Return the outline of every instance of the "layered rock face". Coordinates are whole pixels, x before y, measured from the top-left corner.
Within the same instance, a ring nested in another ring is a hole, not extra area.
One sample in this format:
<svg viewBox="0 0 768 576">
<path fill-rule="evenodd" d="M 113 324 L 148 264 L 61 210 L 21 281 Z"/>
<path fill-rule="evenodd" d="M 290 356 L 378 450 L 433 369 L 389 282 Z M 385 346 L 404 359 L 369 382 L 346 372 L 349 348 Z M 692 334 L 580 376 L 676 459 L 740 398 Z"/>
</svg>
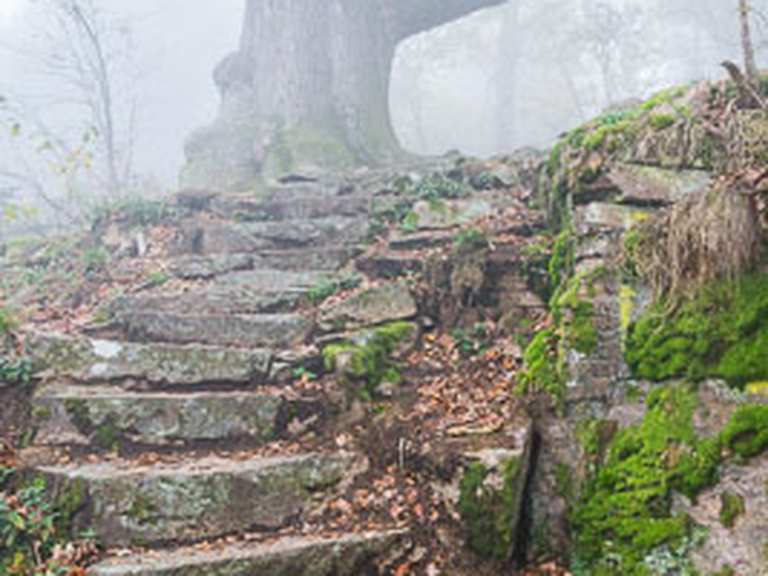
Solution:
<svg viewBox="0 0 768 576">
<path fill-rule="evenodd" d="M 491 575 L 508 573 L 528 560 L 569 565 L 575 573 L 644 575 L 717 571 L 759 575 L 764 570 L 768 523 L 764 514 L 768 409 L 765 396 L 768 294 L 760 266 L 734 290 L 717 290 L 664 309 L 639 271 L 638 252 L 651 242 L 642 231 L 668 210 L 716 194 L 721 170 L 751 169 L 768 147 L 765 116 L 736 110 L 720 134 L 748 134 L 749 139 L 712 139 L 699 126 L 726 86 L 706 85 L 665 93 L 638 108 L 608 115 L 572 132 L 549 155 L 528 153 L 482 162 L 460 157 L 337 173 L 268 186 L 259 194 L 188 189 L 173 197 L 164 219 L 149 225 L 119 213 L 96 230 L 113 259 L 108 274 L 91 281 L 93 300 L 77 291 L 81 319 L 75 324 L 48 317 L 32 321 L 25 344 L 36 379 L 22 464 L 45 481 L 49 498 L 74 532 L 90 527 L 112 551 L 91 569 L 95 575 L 268 574 L 300 575 L 411 574 Z M 751 191 L 764 216 L 765 188 Z M 69 307 L 46 293 L 53 311 Z"/>
</svg>

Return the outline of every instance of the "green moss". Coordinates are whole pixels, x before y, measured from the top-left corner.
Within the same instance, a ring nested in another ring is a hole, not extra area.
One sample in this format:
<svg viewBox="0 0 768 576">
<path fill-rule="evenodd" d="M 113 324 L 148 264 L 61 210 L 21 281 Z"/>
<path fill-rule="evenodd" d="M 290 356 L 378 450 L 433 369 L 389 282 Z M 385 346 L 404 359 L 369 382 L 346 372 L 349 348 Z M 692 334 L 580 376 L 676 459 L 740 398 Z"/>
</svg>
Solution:
<svg viewBox="0 0 768 576">
<path fill-rule="evenodd" d="M 346 375 L 358 380 L 364 381 L 364 388 L 361 392 L 370 397 L 378 385 L 383 382 L 397 382 L 402 378 L 392 360 L 392 356 L 398 345 L 411 337 L 416 329 L 413 323 L 403 321 L 388 324 L 373 330 L 363 338 L 361 342 L 344 342 L 327 346 L 323 349 L 324 365 L 327 372 L 336 369 L 338 357 L 343 354 L 350 354 L 349 363 L 345 367 Z"/>
<path fill-rule="evenodd" d="M 654 130 L 659 131 L 665 130 L 675 124 L 677 120 L 675 116 L 670 114 L 652 114 L 649 119 L 649 123 Z"/>
<path fill-rule="evenodd" d="M 567 228 L 562 231 L 556 238 L 552 250 L 552 254 L 548 264 L 548 269 L 552 291 L 556 290 L 567 276 L 571 273 L 574 263 L 574 248 L 573 233 L 571 229 Z"/>
<path fill-rule="evenodd" d="M 734 569 L 730 566 L 725 566 L 724 568 L 719 571 L 715 573 L 712 573 L 712 576 L 736 576 L 736 573 Z"/>
<path fill-rule="evenodd" d="M 0 307 L 0 336 L 11 333 L 13 331 L 17 328 L 17 324 L 16 316 L 9 308 L 5 307 Z"/>
<path fill-rule="evenodd" d="M 558 399 L 562 398 L 565 391 L 565 379 L 559 356 L 559 337 L 550 329 L 545 329 L 536 334 L 526 349 L 524 355 L 525 368 L 519 375 L 519 392 L 524 393 L 538 391 L 543 391 Z"/>
<path fill-rule="evenodd" d="M 594 304 L 588 299 L 595 296 L 594 281 L 603 271 L 597 270 L 589 274 L 579 274 L 562 283 L 550 302 L 550 308 L 568 347 L 586 355 L 590 355 L 596 350 L 599 340 L 599 335 L 594 320 Z"/>
<path fill-rule="evenodd" d="M 740 495 L 727 491 L 722 493 L 720 498 L 721 502 L 721 507 L 719 517 L 721 523 L 724 527 L 733 528 L 737 518 L 743 514 L 746 511 L 744 498 Z"/>
<path fill-rule="evenodd" d="M 332 132 L 327 132 L 303 126 L 286 129 L 278 130 L 268 151 L 264 164 L 264 172 L 272 177 L 279 177 L 306 166 L 317 166 L 325 168 L 340 169 L 350 168 L 356 163 L 353 155 L 344 143 L 342 138 Z"/>
<path fill-rule="evenodd" d="M 723 431 L 722 436 L 723 443 L 733 452 L 746 459 L 759 455 L 768 449 L 768 405 L 747 405 L 738 408 Z"/>
<path fill-rule="evenodd" d="M 64 407 L 73 423 L 79 432 L 86 434 L 91 430 L 93 426 L 88 405 L 86 401 L 77 399 L 67 399 L 64 403 Z"/>
<path fill-rule="evenodd" d="M 626 359 L 634 374 L 641 378 L 657 381 L 684 376 L 697 380 L 707 377 L 725 378 L 733 386 L 742 387 L 750 382 L 768 380 L 768 274 L 759 274 L 742 279 L 737 285 L 722 283 L 709 286 L 669 315 L 667 303 L 661 302 L 653 307 L 631 327 L 627 338 Z"/>
<path fill-rule="evenodd" d="M 55 526 L 59 534 L 69 537 L 74 537 L 73 530 L 74 517 L 82 510 L 87 503 L 87 487 L 85 481 L 80 478 L 76 478 L 67 484 L 67 487 L 58 494 L 54 502 L 54 508 L 56 512 L 56 519 Z"/>
<path fill-rule="evenodd" d="M 466 472 L 460 483 L 459 511 L 466 530 L 468 546 L 482 558 L 505 561 L 510 558 L 514 550 L 517 516 L 519 475 L 521 471 L 520 459 L 511 459 L 504 464 L 502 475 L 502 485 L 500 489 L 489 486 L 486 481 L 490 471 L 481 463 L 473 463 Z"/>
<path fill-rule="evenodd" d="M 691 496 L 716 481 L 720 456 L 717 442 L 700 441 L 695 435 L 692 420 L 697 401 L 695 392 L 686 385 L 655 390 L 648 396 L 648 410 L 642 424 L 625 429 L 618 433 L 609 450 L 604 464 L 587 484 L 580 502 L 574 514 L 574 526 L 576 537 L 576 554 L 581 564 L 607 569 L 630 576 L 648 575 L 644 559 L 662 546 L 678 546 L 690 538 L 692 526 L 687 517 L 672 514 L 672 492 L 677 489 Z"/>
<path fill-rule="evenodd" d="M 118 429 L 113 417 L 110 415 L 94 430 L 91 436 L 91 440 L 94 445 L 105 450 L 116 450 L 119 448 L 121 435 Z"/>
<path fill-rule="evenodd" d="M 154 503 L 141 493 L 137 493 L 134 498 L 129 509 L 127 511 L 127 516 L 141 524 L 151 524 L 157 513 L 157 509 Z"/>
</svg>

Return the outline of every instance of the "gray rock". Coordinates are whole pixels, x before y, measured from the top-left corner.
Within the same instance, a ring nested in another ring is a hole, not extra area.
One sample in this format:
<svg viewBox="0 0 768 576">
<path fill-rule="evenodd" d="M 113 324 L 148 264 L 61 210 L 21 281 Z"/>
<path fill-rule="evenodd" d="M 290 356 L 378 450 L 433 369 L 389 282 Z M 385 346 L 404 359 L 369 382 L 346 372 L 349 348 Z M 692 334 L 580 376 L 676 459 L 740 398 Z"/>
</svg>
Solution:
<svg viewBox="0 0 768 576">
<path fill-rule="evenodd" d="M 297 314 L 266 314 L 254 316 L 206 315 L 184 315 L 168 313 L 138 312 L 125 315 L 120 322 L 122 327 L 131 338 L 142 341 L 181 343 L 196 343 L 227 346 L 258 347 L 286 347 L 303 342 L 310 333 L 312 326 L 311 320 Z"/>
<path fill-rule="evenodd" d="M 666 169 L 649 166 L 619 164 L 612 167 L 607 177 L 620 192 L 618 201 L 626 204 L 643 206 L 654 205 L 666 205 L 675 203 L 695 193 L 707 189 L 711 181 L 711 173 L 700 170 L 682 170 Z"/>
<path fill-rule="evenodd" d="M 421 230 L 440 229 L 452 228 L 488 216 L 494 212 L 494 208 L 490 203 L 480 199 L 468 199 L 430 202 L 426 201 L 419 201 L 414 205 L 413 210 L 417 217 L 417 228 Z"/>
<path fill-rule="evenodd" d="M 315 537 L 285 537 L 274 543 L 256 544 L 236 544 L 205 551 L 197 549 L 185 549 L 104 560 L 88 570 L 94 576 L 216 576 L 251 576 L 255 574 L 269 574 L 273 576 L 359 576 L 373 569 L 372 563 L 377 556 L 385 554 L 394 547 L 404 536 L 403 532 L 392 531 L 351 534 L 326 539 Z"/>
<path fill-rule="evenodd" d="M 159 544 L 170 542 L 191 542 L 248 530 L 276 530 L 283 527 L 308 507 L 319 494 L 337 484 L 352 468 L 353 458 L 345 454 L 329 455 L 312 454 L 300 456 L 237 461 L 211 457 L 176 465 L 162 464 L 146 467 L 123 467 L 113 462 L 65 467 L 41 467 L 34 471 L 46 480 L 51 499 L 76 504 L 72 525 L 74 530 L 93 529 L 102 544 L 108 547 Z"/>
<path fill-rule="evenodd" d="M 101 448 L 113 448 L 125 441 L 137 444 L 157 446 L 180 443 L 223 440 L 246 440 L 259 443 L 273 440 L 278 432 L 278 419 L 286 403 L 280 396 L 246 392 L 158 393 L 126 392 L 118 389 L 99 387 L 77 387 L 56 385 L 40 390 L 33 399 L 32 422 L 36 430 L 35 443 L 39 445 L 93 444 Z"/>
<path fill-rule="evenodd" d="M 171 274 L 178 278 L 185 279 L 208 279 L 234 271 L 249 270 L 254 267 L 254 257 L 248 254 L 227 254 L 218 256 L 208 257 L 191 256 L 183 258 L 178 258 L 170 262 L 168 268 Z"/>
<path fill-rule="evenodd" d="M 226 383 L 250 384 L 267 379 L 271 363 L 271 353 L 265 350 L 238 350 L 201 346 L 178 346 L 166 344 L 147 345 L 132 343 L 76 338 L 61 335 L 36 333 L 30 336 L 27 343 L 29 353 L 39 369 L 54 371 L 57 377 L 63 377 L 84 383 L 134 380 L 156 385 L 172 384 L 183 385 Z"/>
<path fill-rule="evenodd" d="M 379 324 L 390 321 L 409 319 L 415 317 L 418 311 L 416 302 L 410 291 L 405 285 L 398 283 L 387 283 L 354 295 L 344 301 L 330 305 L 321 310 L 318 326 L 324 331 L 335 331 L 352 330 Z"/>
</svg>

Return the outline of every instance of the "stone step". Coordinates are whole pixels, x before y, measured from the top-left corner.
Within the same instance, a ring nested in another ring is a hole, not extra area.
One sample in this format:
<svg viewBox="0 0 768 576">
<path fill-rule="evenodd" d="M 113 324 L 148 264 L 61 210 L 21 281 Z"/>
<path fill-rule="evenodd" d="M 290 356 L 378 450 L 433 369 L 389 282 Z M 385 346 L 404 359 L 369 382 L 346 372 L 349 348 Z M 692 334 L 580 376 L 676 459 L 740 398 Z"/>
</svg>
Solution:
<svg viewBox="0 0 768 576">
<path fill-rule="evenodd" d="M 150 554 L 130 556 L 105 560 L 89 569 L 89 574 L 96 576 L 179 576 L 183 575 L 230 576 L 252 576 L 258 574 L 268 574 L 272 576 L 355 576 L 378 573 L 374 564 L 377 557 L 386 554 L 406 535 L 401 531 L 350 534 L 334 537 L 284 537 L 270 543 L 236 544 L 212 547 L 206 550 L 193 548 L 154 552 Z"/>
<path fill-rule="evenodd" d="M 371 208 L 371 198 L 360 195 L 347 195 L 343 196 L 323 194 L 316 191 L 300 194 L 285 194 L 281 191 L 277 191 L 265 200 L 249 195 L 223 195 L 214 199 L 211 204 L 211 211 L 222 217 L 242 222 L 261 222 L 316 219 L 332 216 L 354 216 L 368 213 Z"/>
<path fill-rule="evenodd" d="M 135 343 L 72 337 L 58 334 L 34 333 L 27 338 L 27 350 L 39 370 L 48 370 L 58 377 L 85 384 L 130 381 L 143 385 L 163 386 L 168 385 L 185 386 L 225 384 L 253 384 L 268 381 L 272 362 L 272 352 L 262 349 L 241 350 L 209 346 L 183 346 L 168 344 L 156 344 L 148 345 Z"/>
<path fill-rule="evenodd" d="M 147 311 L 186 314 L 243 315 L 288 312 L 294 310 L 299 302 L 315 287 L 327 281 L 332 275 L 328 272 L 315 271 L 305 272 L 294 272 L 268 269 L 231 272 L 218 277 L 205 287 L 189 291 L 175 293 L 159 290 L 120 297 L 111 304 L 110 309 L 116 320 L 120 321 L 126 317 Z"/>
<path fill-rule="evenodd" d="M 304 342 L 312 330 L 312 321 L 298 314 L 270 314 L 254 315 L 200 314 L 190 315 L 147 311 L 149 312 L 131 312 L 120 317 L 118 323 L 130 339 L 137 341 L 167 342 L 176 344 L 193 343 L 250 348 L 268 347 L 273 348 L 283 347 L 287 348 Z"/>
<path fill-rule="evenodd" d="M 46 446 L 79 445 L 102 449 L 116 449 L 129 444 L 143 447 L 194 446 L 200 443 L 241 441 L 254 445 L 276 440 L 290 413 L 299 411 L 301 402 L 288 401 L 276 394 L 248 392 L 206 392 L 184 393 L 127 392 L 118 388 L 94 386 L 83 387 L 58 385 L 45 387 L 37 392 L 32 401 L 32 427 L 36 430 L 35 445 Z"/>
<path fill-rule="evenodd" d="M 245 460 L 237 460 L 209 457 L 182 464 L 161 464 L 139 467 L 109 462 L 94 464 L 36 468 L 33 472 L 45 480 L 51 500 L 64 509 L 74 511 L 70 525 L 75 532 L 92 528 L 101 544 L 107 547 L 126 546 L 158 546 L 169 543 L 190 543 L 246 531 L 276 531 L 286 526 L 344 478 L 355 467 L 352 455 L 338 453 L 330 455 L 318 454 Z"/>
<path fill-rule="evenodd" d="M 336 271 L 362 251 L 356 246 L 349 247 L 327 247 L 319 249 L 305 248 L 301 249 L 269 250 L 253 253 L 216 254 L 209 256 L 190 255 L 176 257 L 168 263 L 168 271 L 177 278 L 189 280 L 208 280 L 234 272 L 250 270 L 299 271 L 312 270 L 325 273 Z"/>
<path fill-rule="evenodd" d="M 336 248 L 359 245 L 369 233 L 370 224 L 368 218 L 365 214 L 354 217 L 337 216 L 315 219 L 299 219 L 276 222 L 255 222 L 245 223 L 188 221 L 182 227 L 173 251 L 177 255 L 194 254 L 207 256 L 217 254 L 249 253 L 270 250 L 328 247 Z"/>
<path fill-rule="evenodd" d="M 259 269 L 290 270 L 303 270 L 336 271 L 342 267 L 360 253 L 361 249 L 356 245 L 350 246 L 329 246 L 321 248 L 306 247 L 298 250 L 293 249 L 279 250 L 265 250 L 253 255 L 254 261 L 254 268 Z"/>
<path fill-rule="evenodd" d="M 109 307 L 114 319 L 119 323 L 126 323 L 126 318 L 149 311 L 183 315 L 189 313 L 211 315 L 252 315 L 282 313 L 294 311 L 303 297 L 307 294 L 307 290 L 298 290 L 269 293 L 253 293 L 246 287 L 233 287 L 211 286 L 198 290 L 183 292 L 161 292 L 150 294 L 146 293 L 121 297 L 115 300 Z"/>
</svg>

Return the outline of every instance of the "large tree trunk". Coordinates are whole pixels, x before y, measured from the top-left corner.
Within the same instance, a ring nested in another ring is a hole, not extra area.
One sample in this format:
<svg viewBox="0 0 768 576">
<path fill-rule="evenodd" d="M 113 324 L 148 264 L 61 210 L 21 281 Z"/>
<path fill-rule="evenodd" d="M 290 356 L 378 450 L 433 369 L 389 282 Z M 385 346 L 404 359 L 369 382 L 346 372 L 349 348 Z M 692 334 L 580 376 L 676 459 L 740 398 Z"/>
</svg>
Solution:
<svg viewBox="0 0 768 576">
<path fill-rule="evenodd" d="M 750 23 L 750 8 L 748 0 L 739 0 L 739 5 L 742 49 L 744 58 L 745 72 L 748 81 L 754 89 L 758 86 L 759 72 L 756 63 L 754 46 L 752 41 Z"/>
<path fill-rule="evenodd" d="M 279 178 L 291 173 L 308 173 L 363 164 L 386 163 L 402 155 L 390 122 L 388 94 L 392 61 L 397 43 L 411 35 L 505 0 L 248 0 L 240 47 L 217 67 L 214 78 L 222 97 L 218 118 L 211 126 L 196 131 L 186 145 L 187 164 L 182 173 L 182 186 L 240 189 L 256 188 L 261 181 Z"/>
</svg>

